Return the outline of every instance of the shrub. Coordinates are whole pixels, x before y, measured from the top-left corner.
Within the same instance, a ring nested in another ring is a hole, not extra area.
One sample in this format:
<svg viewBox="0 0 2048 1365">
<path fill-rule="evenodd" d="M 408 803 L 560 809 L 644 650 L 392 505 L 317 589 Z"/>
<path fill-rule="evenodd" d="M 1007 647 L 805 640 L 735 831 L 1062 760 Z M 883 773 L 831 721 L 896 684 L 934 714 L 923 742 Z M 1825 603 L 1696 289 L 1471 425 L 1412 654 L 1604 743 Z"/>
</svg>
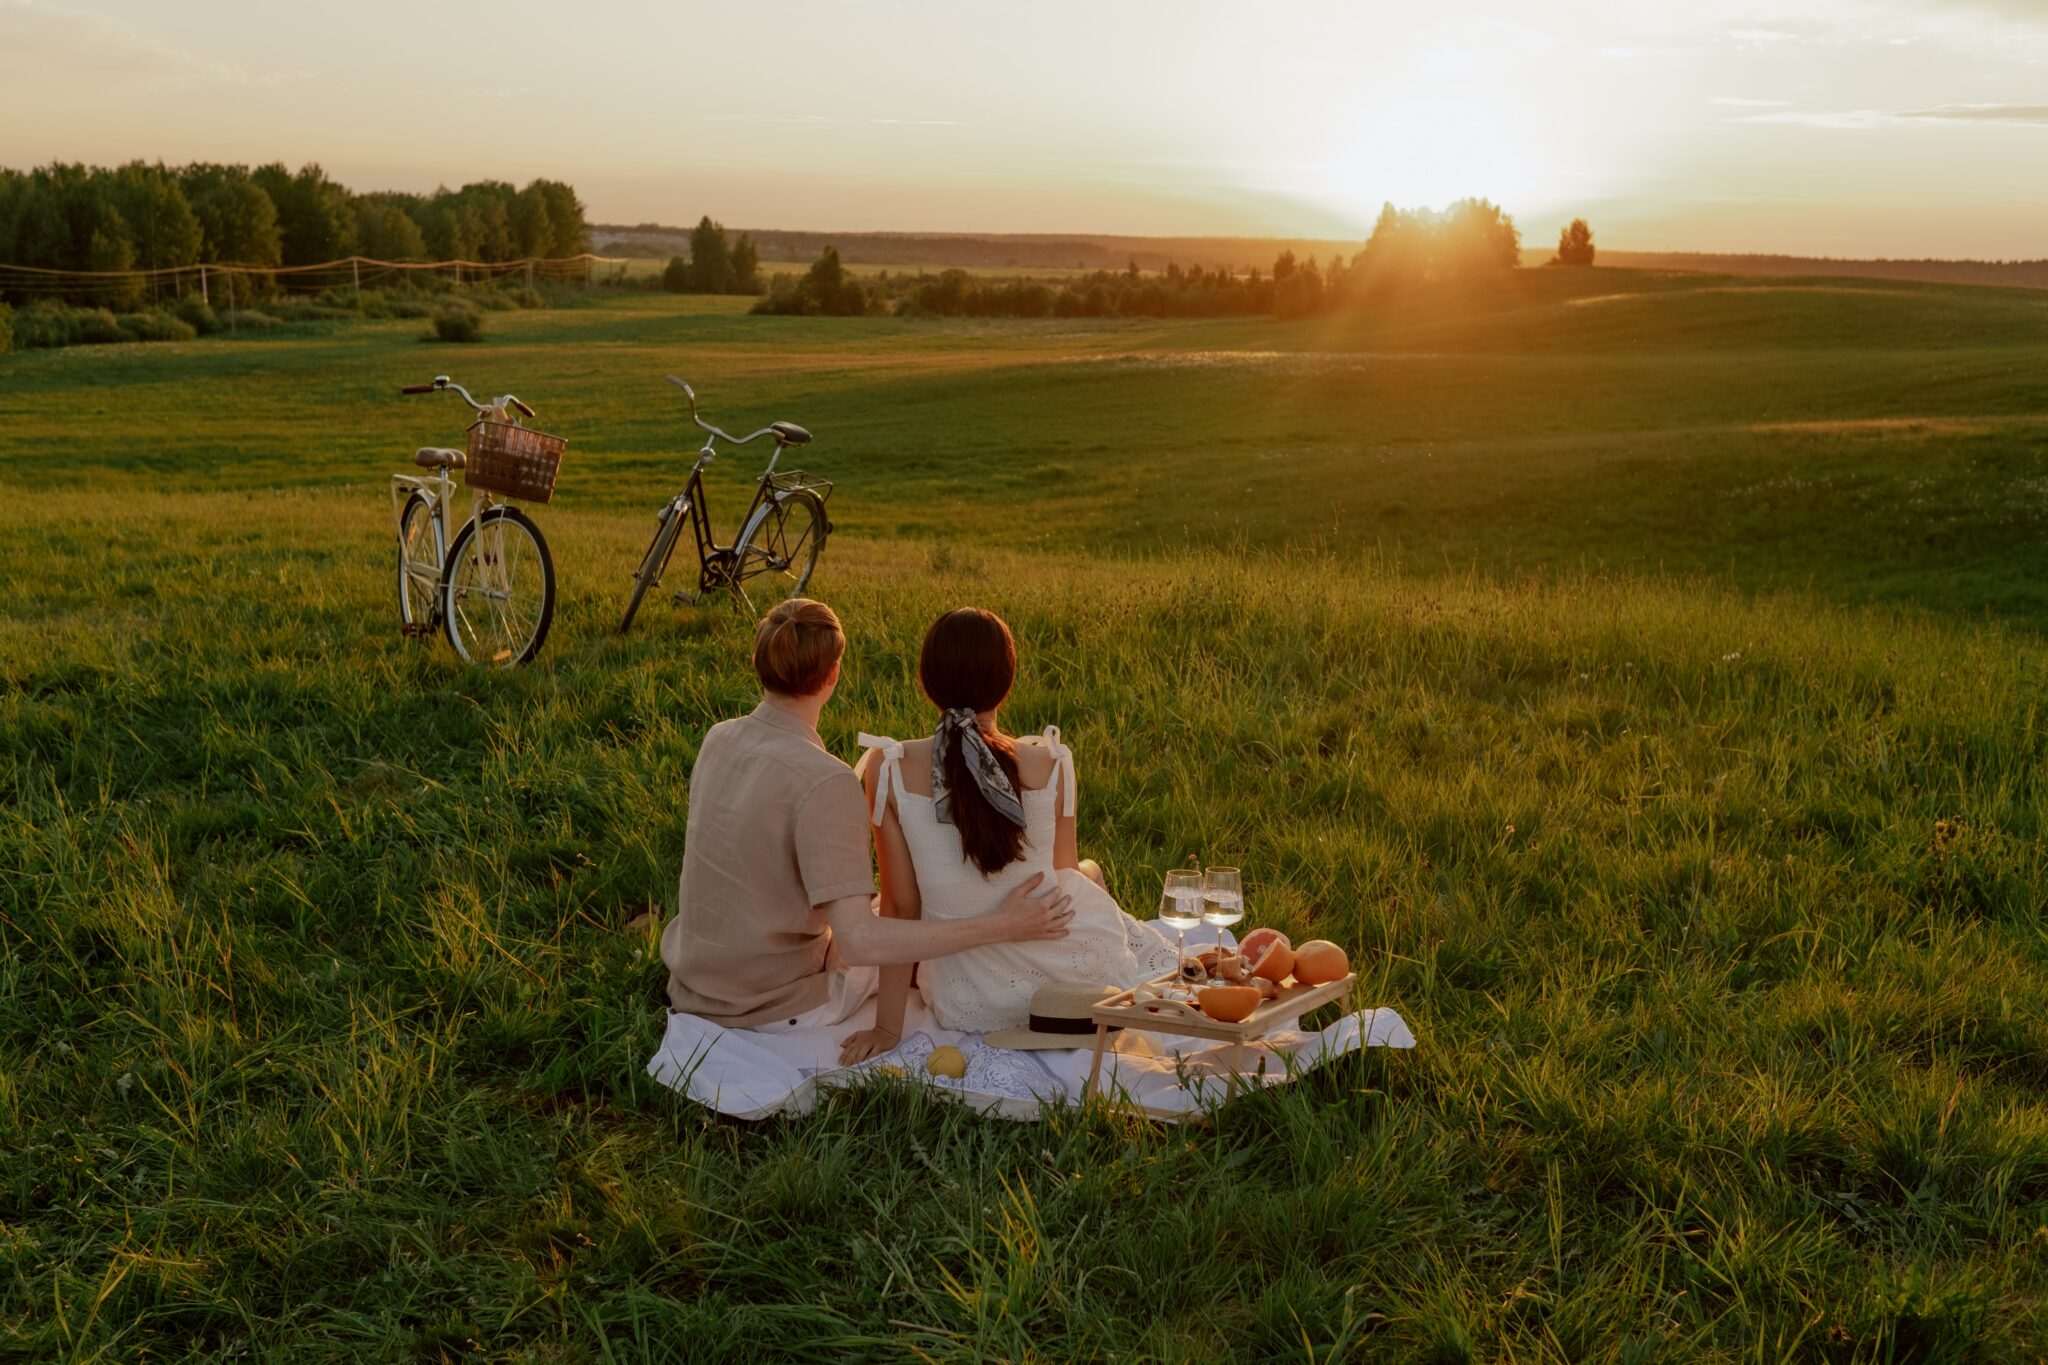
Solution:
<svg viewBox="0 0 2048 1365">
<path fill-rule="evenodd" d="M 267 312 L 251 309 L 225 311 L 219 316 L 222 329 L 233 331 L 263 330 L 279 326 L 281 319 Z"/>
<path fill-rule="evenodd" d="M 428 317 L 434 310 L 434 305 L 423 299 L 408 297 L 391 298 L 387 306 L 388 316 L 399 319 L 418 319 Z"/>
<path fill-rule="evenodd" d="M 444 342 L 474 342 L 480 340 L 483 327 L 483 318 L 473 305 L 461 300 L 452 300 L 439 306 L 433 311 L 428 339 L 437 339 Z"/>
<path fill-rule="evenodd" d="M 117 344 L 135 339 L 108 308 L 78 309 L 75 338 L 76 344 Z"/>
<path fill-rule="evenodd" d="M 550 306 L 548 300 L 538 289 L 531 286 L 524 286 L 512 292 L 510 296 L 520 309 L 544 309 Z"/>
<path fill-rule="evenodd" d="M 104 308 L 74 308 L 52 299 L 40 299 L 15 314 L 14 333 L 24 348 L 51 348 L 82 344 L 118 343 L 132 339 L 112 313 Z"/>
<path fill-rule="evenodd" d="M 5 354 L 10 348 L 12 343 L 11 310 L 7 304 L 0 302 L 0 354 Z"/>
<path fill-rule="evenodd" d="M 142 342 L 165 341 L 186 341 L 195 339 L 199 333 L 193 326 L 165 311 L 151 310 L 120 315 L 118 323 L 128 338 Z"/>
<path fill-rule="evenodd" d="M 203 336 L 215 332 L 220 326 L 218 315 L 205 301 L 193 296 L 183 296 L 172 302 L 168 307 L 167 311 L 193 329 L 196 334 Z"/>
<path fill-rule="evenodd" d="M 515 309 L 519 306 L 515 300 L 497 287 L 484 287 L 473 291 L 472 300 L 476 306 L 485 311 L 506 311 Z"/>
<path fill-rule="evenodd" d="M 72 310 L 53 300 L 41 299 L 29 303 L 15 315 L 14 328 L 19 345 L 25 348 L 57 347 L 72 344 L 75 339 L 76 325 Z"/>
<path fill-rule="evenodd" d="M 295 323 L 353 318 L 357 315 L 353 307 L 340 307 L 324 303 L 315 297 L 281 297 L 267 305 L 267 310 L 280 321 Z"/>
</svg>

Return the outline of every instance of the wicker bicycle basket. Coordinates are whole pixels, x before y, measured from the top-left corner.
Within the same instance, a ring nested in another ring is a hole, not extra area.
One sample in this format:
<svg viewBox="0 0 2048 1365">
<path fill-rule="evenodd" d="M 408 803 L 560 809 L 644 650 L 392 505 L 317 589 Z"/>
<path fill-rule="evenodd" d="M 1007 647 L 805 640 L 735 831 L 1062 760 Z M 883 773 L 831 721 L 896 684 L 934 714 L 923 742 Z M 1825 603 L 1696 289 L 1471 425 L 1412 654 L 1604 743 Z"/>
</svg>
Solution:
<svg viewBox="0 0 2048 1365">
<path fill-rule="evenodd" d="M 464 478 L 468 486 L 531 502 L 548 503 L 551 499 L 566 443 L 565 439 L 502 421 L 481 418 L 469 428 Z"/>
</svg>

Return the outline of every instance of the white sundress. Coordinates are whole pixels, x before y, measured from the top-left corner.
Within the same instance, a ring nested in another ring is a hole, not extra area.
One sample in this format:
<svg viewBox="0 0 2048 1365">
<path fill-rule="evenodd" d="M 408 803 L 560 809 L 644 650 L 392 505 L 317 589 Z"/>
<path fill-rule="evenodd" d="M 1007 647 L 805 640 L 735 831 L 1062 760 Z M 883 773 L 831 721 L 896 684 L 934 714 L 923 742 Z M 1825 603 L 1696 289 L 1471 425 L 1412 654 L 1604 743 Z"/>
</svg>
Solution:
<svg viewBox="0 0 2048 1365">
<path fill-rule="evenodd" d="M 1073 919 L 1063 940 L 988 945 L 925 962 L 919 969 L 919 984 L 940 1027 L 965 1032 L 983 1032 L 1026 1024 L 1032 993 L 1047 983 L 1124 986 L 1173 970 L 1177 955 L 1175 944 L 1155 928 L 1135 920 L 1098 884 L 1076 869 L 1055 870 L 1052 863 L 1057 818 L 1077 811 L 1077 790 L 1071 751 L 1061 742 L 1058 727 L 1050 727 L 1040 736 L 1055 762 L 1046 786 L 1018 792 L 1026 818 L 1026 836 L 1018 861 L 986 877 L 966 857 L 956 829 L 937 821 L 932 799 L 907 791 L 901 775 L 902 743 L 862 733 L 858 743 L 878 753 L 881 764 L 873 821 L 878 827 L 892 799 L 911 855 L 924 918 L 936 920 L 971 918 L 992 913 L 1014 886 L 1040 872 L 1072 898 Z"/>
</svg>

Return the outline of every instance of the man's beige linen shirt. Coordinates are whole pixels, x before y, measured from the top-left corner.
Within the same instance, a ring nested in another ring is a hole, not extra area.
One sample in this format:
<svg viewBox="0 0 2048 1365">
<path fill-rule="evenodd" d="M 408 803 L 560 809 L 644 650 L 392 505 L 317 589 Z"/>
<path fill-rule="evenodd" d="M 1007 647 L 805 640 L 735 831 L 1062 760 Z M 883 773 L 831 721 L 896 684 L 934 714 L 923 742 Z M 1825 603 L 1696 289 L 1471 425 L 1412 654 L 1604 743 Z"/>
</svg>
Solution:
<svg viewBox="0 0 2048 1365">
<path fill-rule="evenodd" d="M 873 894 L 869 825 L 864 794 L 852 770 L 829 753 L 805 721 L 765 701 L 749 715 L 719 723 L 708 732 L 692 771 L 684 857 L 676 913 L 663 932 L 662 955 L 671 972 L 668 993 L 672 1008 L 741 1027 L 799 1016 L 827 1000 L 829 969 L 839 966 L 821 906 L 841 898 Z"/>
</svg>

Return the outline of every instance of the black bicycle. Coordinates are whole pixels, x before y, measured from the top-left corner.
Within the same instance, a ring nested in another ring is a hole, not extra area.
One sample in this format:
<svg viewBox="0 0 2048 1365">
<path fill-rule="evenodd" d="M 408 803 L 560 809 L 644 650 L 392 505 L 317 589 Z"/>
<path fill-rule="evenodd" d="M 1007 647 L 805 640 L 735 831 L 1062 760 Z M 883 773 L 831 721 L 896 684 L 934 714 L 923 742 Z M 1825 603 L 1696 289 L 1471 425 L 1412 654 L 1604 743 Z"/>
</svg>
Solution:
<svg viewBox="0 0 2048 1365">
<path fill-rule="evenodd" d="M 777 472 L 776 466 L 785 449 L 809 444 L 812 435 L 799 425 L 778 421 L 744 438 L 736 438 L 701 420 L 692 388 L 678 377 L 667 376 L 689 398 L 692 421 L 708 434 L 683 489 L 659 509 L 655 533 L 634 575 L 634 584 L 619 630 L 629 629 L 647 593 L 662 581 L 686 520 L 692 530 L 700 566 L 695 591 L 677 591 L 675 601 L 696 604 L 717 592 L 729 593 L 736 604 L 758 614 L 774 603 L 799 595 L 809 582 L 832 526 L 825 509 L 833 484 L 800 471 Z M 711 529 L 702 480 L 703 470 L 715 460 L 714 439 L 742 446 L 764 436 L 773 437 L 774 449 L 731 546 L 718 545 Z"/>
</svg>

